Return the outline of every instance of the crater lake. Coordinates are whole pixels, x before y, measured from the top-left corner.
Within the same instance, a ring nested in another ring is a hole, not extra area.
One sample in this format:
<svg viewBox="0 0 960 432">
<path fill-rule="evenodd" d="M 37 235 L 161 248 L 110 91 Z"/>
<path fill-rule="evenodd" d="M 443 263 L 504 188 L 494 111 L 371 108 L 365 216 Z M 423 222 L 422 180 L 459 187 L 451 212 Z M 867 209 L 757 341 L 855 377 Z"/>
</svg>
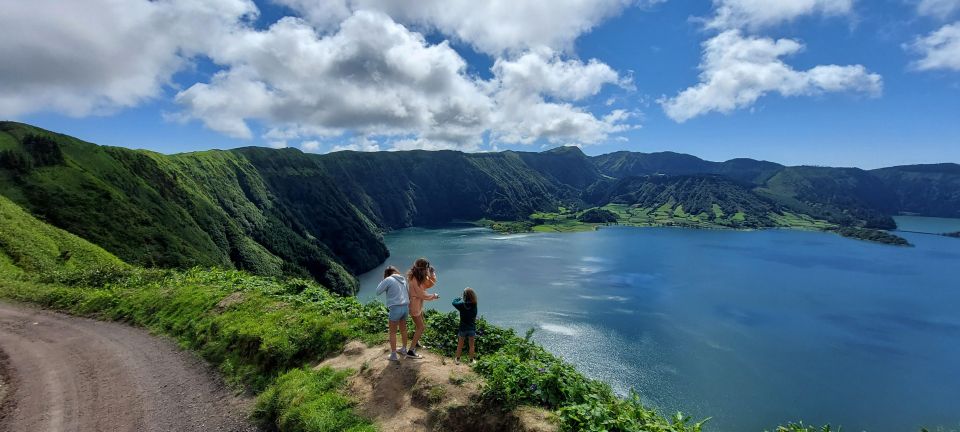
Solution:
<svg viewBox="0 0 960 432">
<path fill-rule="evenodd" d="M 416 257 L 427 256 L 438 270 L 440 299 L 426 306 L 452 312 L 451 302 L 467 285 L 477 290 L 481 316 L 522 333 L 534 327 L 534 339 L 591 377 L 605 381 L 622 395 L 634 388 L 646 403 L 667 414 L 680 410 L 697 420 L 711 416 L 706 431 L 764 431 L 788 421 L 801 420 L 808 424 L 842 425 L 845 431 L 915 431 L 922 427 L 960 427 L 960 283 L 960 239 L 903 231 L 914 247 L 898 247 L 847 239 L 829 233 L 788 230 L 739 231 L 668 228 L 608 228 L 586 233 L 501 235 L 484 228 L 405 229 L 385 235 L 391 255 L 383 265 L 361 277 L 360 300 L 371 300 L 385 265 L 407 269 Z M 902 230 L 937 233 L 960 230 L 960 220 L 902 217 L 897 219 Z"/>
</svg>

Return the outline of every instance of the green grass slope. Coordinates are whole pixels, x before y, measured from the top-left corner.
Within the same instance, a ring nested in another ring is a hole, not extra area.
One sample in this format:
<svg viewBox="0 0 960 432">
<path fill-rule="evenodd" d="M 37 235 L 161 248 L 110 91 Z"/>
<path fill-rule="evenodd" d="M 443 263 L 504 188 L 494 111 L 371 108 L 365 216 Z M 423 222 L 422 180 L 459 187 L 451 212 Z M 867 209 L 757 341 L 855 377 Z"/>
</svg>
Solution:
<svg viewBox="0 0 960 432">
<path fill-rule="evenodd" d="M 126 268 L 126 264 L 116 257 L 103 249 L 81 238 L 38 220 L 5 197 L 0 196 L 0 273 L 9 276 L 27 273 L 40 274 L 47 274 L 55 272 L 91 271 L 103 269 Z"/>
<path fill-rule="evenodd" d="M 86 238 L 131 263 L 149 267 L 184 268 L 195 266 L 233 267 L 264 275 L 283 275 L 314 278 L 339 293 L 354 293 L 357 281 L 350 275 L 374 267 L 388 255 L 379 235 L 339 190 L 324 176 L 290 179 L 307 181 L 294 187 L 266 179 L 242 152 L 211 151 L 168 156 L 145 151 L 99 146 L 22 124 L 3 122 L 0 126 L 0 193 L 53 225 Z M 307 192 L 312 206 L 301 213 L 293 210 L 289 202 L 302 201 Z"/>
</svg>

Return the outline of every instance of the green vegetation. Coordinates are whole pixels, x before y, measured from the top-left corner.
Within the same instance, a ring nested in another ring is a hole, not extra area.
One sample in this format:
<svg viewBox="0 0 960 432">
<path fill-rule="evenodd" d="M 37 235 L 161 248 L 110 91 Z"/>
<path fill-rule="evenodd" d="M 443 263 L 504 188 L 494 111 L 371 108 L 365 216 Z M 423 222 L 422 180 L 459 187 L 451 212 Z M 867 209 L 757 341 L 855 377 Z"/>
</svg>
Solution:
<svg viewBox="0 0 960 432">
<path fill-rule="evenodd" d="M 478 322 L 478 329 L 482 336 L 477 339 L 477 351 L 482 354 L 474 370 L 486 380 L 482 396 L 492 403 L 508 408 L 523 405 L 539 406 L 555 410 L 563 429 L 574 431 L 651 431 L 674 432 L 700 431 L 704 421 L 694 422 L 680 412 L 668 419 L 644 406 L 636 393 L 625 399 L 617 397 L 605 383 L 584 377 L 571 365 L 561 360 L 530 340 L 532 330 L 524 337 L 517 336 L 513 330 L 495 327 L 481 318 Z M 457 342 L 449 335 L 456 334 L 459 317 L 453 312 L 444 314 L 431 310 L 426 312 L 427 330 L 424 341 L 443 355 L 453 356 Z"/>
<path fill-rule="evenodd" d="M 580 214 L 577 218 L 580 222 L 591 223 L 613 223 L 618 221 L 617 215 L 609 210 L 594 208 L 595 209 L 590 209 Z"/>
<path fill-rule="evenodd" d="M 900 246 L 910 246 L 910 244 L 906 239 L 888 232 L 879 230 L 853 227 L 838 227 L 836 230 L 837 233 L 845 237 Z"/>
<path fill-rule="evenodd" d="M 126 264 L 105 250 L 69 233 L 51 226 L 38 220 L 5 197 L 0 196 L 0 272 L 16 274 L 23 272 L 48 273 L 57 271 L 90 270 L 101 268 L 126 268 Z"/>
<path fill-rule="evenodd" d="M 318 431 L 373 432 L 377 429 L 366 420 L 352 413 L 352 402 L 340 392 L 350 372 L 336 372 L 329 368 L 323 368 L 315 371 L 307 369 L 294 369 L 278 377 L 274 384 L 258 396 L 254 416 L 260 419 L 275 419 L 274 423 L 263 425 L 268 427 L 273 426 L 284 432 L 311 432 Z"/>
<path fill-rule="evenodd" d="M 387 253 L 378 233 L 326 176 L 314 175 L 306 167 L 292 172 L 287 171 L 308 156 L 298 152 L 273 152 L 273 162 L 284 168 L 281 174 L 256 157 L 256 151 L 213 151 L 166 156 L 150 152 L 98 146 L 18 123 L 0 122 L 3 164 L 0 174 L 0 193 L 46 222 L 92 241 L 127 262 L 146 267 L 177 268 L 208 266 L 244 269 L 261 275 L 315 278 L 337 292 L 350 294 L 356 290 L 356 281 L 350 273 L 363 271 L 379 264 Z M 313 163 L 314 172 L 320 172 L 319 164 Z"/>
<path fill-rule="evenodd" d="M 785 425 L 779 426 L 772 432 L 841 432 L 841 428 L 832 429 L 830 425 L 816 426 L 811 426 L 805 425 L 801 422 L 797 423 L 792 423 Z"/>
<path fill-rule="evenodd" d="M 219 369 L 229 381 L 257 392 L 263 391 L 257 412 L 262 422 L 292 428 L 287 430 L 322 431 L 324 422 L 339 417 L 344 424 L 366 424 L 355 419 L 351 404 L 341 397 L 322 375 L 312 376 L 313 372 L 290 376 L 287 372 L 340 350 L 349 338 L 363 338 L 377 330 L 386 312 L 380 304 L 362 305 L 352 298 L 336 297 L 321 287 L 305 280 L 281 280 L 251 276 L 241 272 L 196 269 L 184 272 L 136 269 L 120 271 L 98 279 L 103 285 L 94 286 L 39 282 L 54 279 L 44 275 L 18 279 L 0 278 L 0 297 L 27 302 L 76 314 L 126 322 L 174 337 L 182 346 L 194 350 Z M 295 396 L 291 397 L 291 386 L 301 386 Z M 73 277 L 80 282 L 89 278 Z"/>
</svg>

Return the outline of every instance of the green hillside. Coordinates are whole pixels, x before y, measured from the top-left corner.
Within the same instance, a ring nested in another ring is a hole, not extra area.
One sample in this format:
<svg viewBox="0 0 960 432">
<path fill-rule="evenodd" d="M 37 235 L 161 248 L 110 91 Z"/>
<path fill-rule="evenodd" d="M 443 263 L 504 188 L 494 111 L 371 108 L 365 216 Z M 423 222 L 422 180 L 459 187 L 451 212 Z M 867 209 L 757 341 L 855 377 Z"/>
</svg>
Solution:
<svg viewBox="0 0 960 432">
<path fill-rule="evenodd" d="M 119 268 L 128 267 L 122 261 L 103 249 L 81 238 L 38 220 L 5 197 L 0 196 L 0 273 L 7 276 L 28 273 L 46 273 L 58 271 L 90 271 L 105 268 Z"/>
<path fill-rule="evenodd" d="M 315 278 L 337 292 L 353 293 L 357 283 L 350 273 L 364 271 L 378 264 L 388 254 L 380 238 L 351 203 L 327 180 L 308 185 L 316 214 L 297 214 L 284 203 L 297 199 L 299 191 L 265 180 L 254 166 L 239 152 L 210 151 L 169 156 L 145 151 L 99 146 L 22 124 L 6 122 L 0 124 L 2 167 L 0 174 L 0 193 L 49 223 L 89 240 L 128 262 L 149 267 L 186 268 L 196 266 L 233 267 L 264 275 L 284 275 Z M 337 225 L 323 225 L 324 229 L 314 229 L 325 221 L 335 221 Z"/>
<path fill-rule="evenodd" d="M 808 214 L 844 226 L 858 226 L 877 229 L 892 229 L 897 226 L 889 215 L 896 214 L 897 208 L 895 199 L 879 180 L 866 171 L 854 168 L 804 167 L 787 167 L 769 179 L 758 191 L 764 195 L 795 211 Z"/>
<path fill-rule="evenodd" d="M 885 168 L 869 171 L 873 176 L 877 177 L 890 192 L 896 201 L 895 205 L 898 212 L 931 216 L 960 218 L 960 164 L 931 164 L 929 165 L 914 165 Z"/>
</svg>

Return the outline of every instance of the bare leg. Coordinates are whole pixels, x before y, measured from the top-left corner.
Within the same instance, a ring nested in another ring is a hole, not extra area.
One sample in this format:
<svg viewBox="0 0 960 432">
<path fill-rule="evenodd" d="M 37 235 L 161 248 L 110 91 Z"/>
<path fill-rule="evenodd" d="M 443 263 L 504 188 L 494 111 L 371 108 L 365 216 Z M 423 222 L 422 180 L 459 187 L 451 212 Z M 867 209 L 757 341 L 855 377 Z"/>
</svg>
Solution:
<svg viewBox="0 0 960 432">
<path fill-rule="evenodd" d="M 393 321 L 389 321 L 388 326 L 388 336 L 391 352 L 396 352 L 396 334 L 398 323 Z M 404 334 L 404 341 L 406 338 Z"/>
<path fill-rule="evenodd" d="M 471 336 L 469 338 L 469 356 L 471 360 L 474 360 L 475 356 L 475 337 Z"/>
<path fill-rule="evenodd" d="M 464 343 L 464 337 L 460 336 L 459 338 L 458 336 L 458 342 L 455 357 L 458 361 L 461 356 L 462 350 Z"/>
<path fill-rule="evenodd" d="M 413 338 L 411 342 L 410 349 L 415 349 L 425 329 L 425 325 L 423 316 L 422 314 L 418 316 L 413 316 L 415 326 L 415 330 Z"/>
<path fill-rule="evenodd" d="M 406 319 L 399 321 L 399 327 L 401 334 L 402 345 L 403 347 L 407 347 L 408 335 L 407 324 Z"/>
</svg>

